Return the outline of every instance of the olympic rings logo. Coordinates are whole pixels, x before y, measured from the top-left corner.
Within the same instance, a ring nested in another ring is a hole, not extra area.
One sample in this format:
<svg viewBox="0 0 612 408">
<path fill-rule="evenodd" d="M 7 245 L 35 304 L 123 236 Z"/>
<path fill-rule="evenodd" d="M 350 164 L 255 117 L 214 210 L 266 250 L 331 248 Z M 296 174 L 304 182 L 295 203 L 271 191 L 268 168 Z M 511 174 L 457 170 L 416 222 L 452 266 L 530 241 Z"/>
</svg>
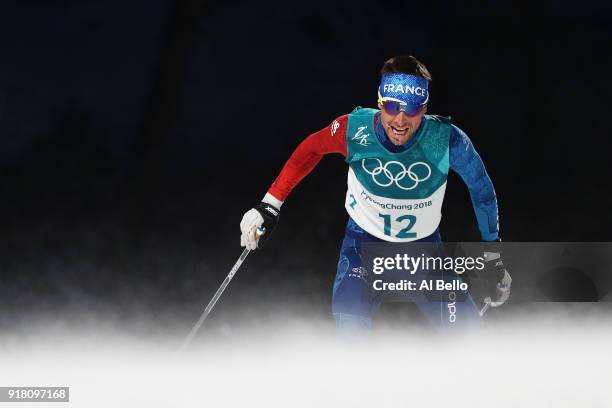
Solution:
<svg viewBox="0 0 612 408">
<path fill-rule="evenodd" d="M 362 159 L 362 166 L 365 171 L 372 176 L 373 181 L 378 185 L 382 187 L 387 187 L 394 183 L 399 188 L 403 190 L 411 190 L 417 187 L 420 182 L 423 182 L 430 178 L 432 171 L 429 165 L 424 162 L 417 162 L 413 163 L 406 169 L 403 163 L 396 161 L 389 161 L 383 165 L 381 160 L 376 158 L 370 159 L 377 161 L 378 165 L 374 169 L 370 170 L 366 167 L 365 163 L 367 159 Z M 400 183 L 406 176 L 411 182 Z M 391 171 L 394 167 L 396 171 L 396 175 Z M 405 184 L 413 184 L 408 186 Z"/>
</svg>

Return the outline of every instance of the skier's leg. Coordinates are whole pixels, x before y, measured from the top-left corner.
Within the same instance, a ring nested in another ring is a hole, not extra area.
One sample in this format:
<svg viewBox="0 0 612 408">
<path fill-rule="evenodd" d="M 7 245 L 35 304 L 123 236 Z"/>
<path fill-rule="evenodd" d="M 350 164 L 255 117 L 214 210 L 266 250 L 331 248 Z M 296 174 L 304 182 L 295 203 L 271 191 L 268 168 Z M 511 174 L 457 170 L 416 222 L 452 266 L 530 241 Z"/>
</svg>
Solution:
<svg viewBox="0 0 612 408">
<path fill-rule="evenodd" d="M 468 290 L 437 290 L 433 288 L 430 290 L 418 291 L 411 298 L 419 309 L 437 329 L 463 329 L 479 325 L 481 321 L 479 311 Z M 425 239 L 406 245 L 405 252 L 414 257 L 422 256 L 438 258 L 446 257 L 439 232 L 437 231 Z M 439 270 L 425 270 L 421 268 L 414 272 L 412 278 L 420 288 L 422 280 L 435 281 L 441 280 L 445 283 L 451 283 L 455 280 L 457 285 L 462 282 L 461 277 L 453 271 Z"/>
<path fill-rule="evenodd" d="M 421 311 L 435 327 L 442 330 L 457 329 L 464 329 L 479 327 L 481 320 L 478 309 L 468 290 L 458 290 L 433 290 L 420 294 L 415 302 L 417 306 Z M 453 280 L 461 282 L 460 276 L 451 271 L 438 271 L 430 275 L 425 279 L 442 280 L 447 283 L 452 283 Z"/>
<path fill-rule="evenodd" d="M 353 314 L 341 313 L 334 313 L 334 317 L 336 324 L 336 331 L 338 338 L 350 338 L 361 337 L 369 334 L 372 326 L 372 318 Z"/>
<path fill-rule="evenodd" d="M 372 315 L 374 311 L 376 300 L 370 282 L 370 273 L 362 264 L 359 241 L 346 236 L 343 241 L 333 289 L 332 310 L 336 323 L 337 335 L 341 338 L 361 336 L 369 334 L 372 324 Z"/>
</svg>

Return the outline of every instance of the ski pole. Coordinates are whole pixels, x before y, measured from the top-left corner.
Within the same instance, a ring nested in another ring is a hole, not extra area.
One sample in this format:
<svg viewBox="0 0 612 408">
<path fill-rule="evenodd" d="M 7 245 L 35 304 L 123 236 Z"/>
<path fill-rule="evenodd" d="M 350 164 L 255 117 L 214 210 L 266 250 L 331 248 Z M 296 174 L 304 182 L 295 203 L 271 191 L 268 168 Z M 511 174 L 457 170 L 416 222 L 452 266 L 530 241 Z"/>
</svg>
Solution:
<svg viewBox="0 0 612 408">
<path fill-rule="evenodd" d="M 486 312 L 491 305 L 491 299 L 490 297 L 486 297 L 484 300 L 484 304 L 482 308 L 479 313 L 480 317 L 482 317 Z"/>
<path fill-rule="evenodd" d="M 248 255 L 252 251 L 245 248 L 240 256 L 208 304 L 198 320 L 180 347 L 179 351 L 185 350 L 189 345 L 210 313 L 213 308 Z M 257 229 L 256 234 L 258 240 L 265 232 L 265 228 L 261 227 Z"/>
</svg>

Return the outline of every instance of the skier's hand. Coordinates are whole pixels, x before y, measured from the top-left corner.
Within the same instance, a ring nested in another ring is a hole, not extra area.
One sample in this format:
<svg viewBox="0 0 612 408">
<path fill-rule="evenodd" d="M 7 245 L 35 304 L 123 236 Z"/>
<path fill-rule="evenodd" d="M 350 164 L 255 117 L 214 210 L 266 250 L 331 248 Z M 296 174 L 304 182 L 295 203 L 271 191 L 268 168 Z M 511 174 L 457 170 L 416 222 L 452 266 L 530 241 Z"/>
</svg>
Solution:
<svg viewBox="0 0 612 408">
<path fill-rule="evenodd" d="M 262 226 L 264 221 L 262 215 L 256 210 L 252 208 L 244 214 L 240 224 L 241 234 L 240 240 L 240 244 L 242 247 L 246 247 L 246 249 L 252 250 L 257 248 L 257 236 L 256 231 Z"/>
<path fill-rule="evenodd" d="M 253 250 L 261 246 L 270 235 L 277 223 L 279 216 L 279 210 L 272 205 L 265 202 L 261 202 L 253 208 L 245 213 L 240 224 L 241 234 L 241 246 Z M 265 232 L 262 234 L 257 234 L 258 229 Z"/>
<path fill-rule="evenodd" d="M 501 249 L 498 244 L 492 248 L 487 248 L 484 253 L 485 263 L 485 277 L 488 282 L 488 297 L 490 301 L 490 306 L 495 307 L 500 306 L 508 300 L 510 293 L 512 279 L 503 262 Z"/>
<path fill-rule="evenodd" d="M 506 269 L 504 272 L 504 276 L 500 282 L 498 282 L 496 292 L 497 298 L 491 301 L 491 306 L 494 307 L 500 306 L 507 301 L 510 295 L 511 285 L 512 279 L 510 275 Z"/>
</svg>

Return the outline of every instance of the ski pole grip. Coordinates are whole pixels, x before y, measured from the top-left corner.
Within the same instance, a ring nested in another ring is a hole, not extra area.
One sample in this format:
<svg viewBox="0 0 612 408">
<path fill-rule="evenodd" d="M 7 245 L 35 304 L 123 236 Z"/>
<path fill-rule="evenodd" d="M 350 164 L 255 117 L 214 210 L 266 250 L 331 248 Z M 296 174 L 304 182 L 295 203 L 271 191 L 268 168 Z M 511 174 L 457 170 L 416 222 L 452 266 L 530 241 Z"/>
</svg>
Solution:
<svg viewBox="0 0 612 408">
<path fill-rule="evenodd" d="M 262 226 L 261 226 L 257 228 L 256 233 L 256 238 L 258 241 L 260 237 L 265 234 L 266 230 L 266 228 Z"/>
</svg>

